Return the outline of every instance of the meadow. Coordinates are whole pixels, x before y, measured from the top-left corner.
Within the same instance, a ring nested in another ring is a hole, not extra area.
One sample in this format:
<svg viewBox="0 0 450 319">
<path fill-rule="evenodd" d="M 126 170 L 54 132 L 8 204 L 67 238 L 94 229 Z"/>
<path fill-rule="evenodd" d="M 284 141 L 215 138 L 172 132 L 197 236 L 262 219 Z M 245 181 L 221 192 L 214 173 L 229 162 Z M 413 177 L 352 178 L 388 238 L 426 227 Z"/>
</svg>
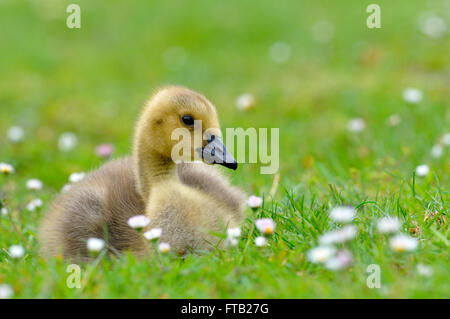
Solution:
<svg viewBox="0 0 450 319">
<path fill-rule="evenodd" d="M 15 298 L 446 298 L 450 297 L 449 214 L 450 72 L 449 1 L 376 1 L 381 9 L 381 29 L 367 28 L 367 1 L 238 1 L 105 1 L 76 0 L 81 9 L 81 29 L 68 29 L 66 7 L 75 1 L 3 0 L 0 6 L 0 162 L 12 165 L 14 174 L 0 174 L 0 269 L 1 296 Z M 142 106 L 155 89 L 167 84 L 179 84 L 204 93 L 217 107 L 223 128 L 279 128 L 279 174 L 260 174 L 261 163 L 242 163 L 236 172 L 224 171 L 245 193 L 263 198 L 262 208 L 248 209 L 237 246 L 189 255 L 183 259 L 165 253 L 160 259 L 142 260 L 130 254 L 111 259 L 101 254 L 94 263 L 81 265 L 81 289 L 67 286 L 67 263 L 60 258 L 45 260 L 38 253 L 37 229 L 42 215 L 73 173 L 90 171 L 108 160 L 96 154 L 96 146 L 109 142 L 114 148 L 113 159 L 130 154 L 134 124 Z M 352 240 L 336 245 L 352 255 L 351 261 L 339 271 L 312 261 L 308 252 L 319 245 L 322 234 L 342 227 L 329 216 L 333 208 L 350 204 L 357 212 L 351 224 L 358 230 Z M 407 251 L 391 248 L 392 235 L 380 233 L 376 223 L 385 216 L 396 217 L 401 224 L 400 232 L 418 244 Z M 277 227 L 264 247 L 255 246 L 255 238 L 260 234 L 254 223 L 259 218 L 272 218 Z M 380 287 L 369 287 L 370 265 L 379 267 Z M 65 148 L 60 135 L 71 131 L 78 141 Z M 255 100 L 239 108 L 235 100 L 246 93 Z M 27 188 L 29 179 L 39 179 L 44 187 Z M 13 244 L 23 247 L 23 254 L 10 254 Z M 42 199 L 42 207 L 28 205 L 36 198 Z"/>
</svg>

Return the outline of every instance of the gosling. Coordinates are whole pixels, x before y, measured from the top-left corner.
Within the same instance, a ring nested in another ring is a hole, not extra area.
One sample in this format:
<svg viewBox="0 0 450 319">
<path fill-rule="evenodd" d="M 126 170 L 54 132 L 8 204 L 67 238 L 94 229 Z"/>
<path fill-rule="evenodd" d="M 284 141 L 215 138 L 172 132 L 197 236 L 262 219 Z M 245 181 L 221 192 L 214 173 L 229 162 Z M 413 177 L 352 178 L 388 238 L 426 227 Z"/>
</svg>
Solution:
<svg viewBox="0 0 450 319">
<path fill-rule="evenodd" d="M 233 169 L 237 169 L 237 164 L 222 142 L 219 122 L 215 107 L 202 95 L 184 87 L 170 86 L 156 92 L 145 105 L 135 128 L 132 156 L 110 161 L 98 169 L 87 174 L 85 178 L 57 197 L 44 217 L 39 230 L 41 253 L 48 257 L 60 255 L 67 259 L 91 260 L 86 244 L 88 238 L 103 238 L 107 244 L 108 252 L 116 255 L 124 251 L 131 251 L 138 255 L 147 255 L 148 248 L 142 235 L 127 224 L 129 217 L 143 214 L 150 218 L 150 223 L 145 230 L 155 228 L 162 228 L 161 242 L 167 242 L 177 254 L 182 255 L 191 251 L 208 250 L 224 244 L 214 233 L 222 232 L 228 227 L 238 227 L 243 219 L 245 196 L 241 190 L 230 185 L 229 181 L 211 164 L 217 164 Z M 184 152 L 174 161 L 172 151 L 179 142 L 172 138 L 172 134 L 178 128 L 190 134 L 186 140 L 190 152 Z M 203 138 L 200 145 L 193 140 L 197 129 Z M 199 157 L 200 161 L 191 161 Z"/>
</svg>

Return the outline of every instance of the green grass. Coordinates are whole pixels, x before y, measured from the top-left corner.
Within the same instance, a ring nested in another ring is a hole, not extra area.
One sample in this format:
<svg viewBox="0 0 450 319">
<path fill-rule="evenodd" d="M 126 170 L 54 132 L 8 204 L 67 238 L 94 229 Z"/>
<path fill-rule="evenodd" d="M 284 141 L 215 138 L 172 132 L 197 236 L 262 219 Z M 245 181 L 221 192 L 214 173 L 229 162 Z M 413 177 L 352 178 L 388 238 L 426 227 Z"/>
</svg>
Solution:
<svg viewBox="0 0 450 319">
<path fill-rule="evenodd" d="M 129 298 L 134 297 L 157 298 L 289 298 L 449 298 L 450 292 L 449 242 L 449 149 L 439 159 L 431 158 L 430 150 L 448 130 L 450 122 L 448 79 L 449 75 L 449 34 L 437 39 L 424 36 L 418 28 L 418 16 L 425 11 L 434 11 L 450 23 L 443 1 L 380 1 L 382 29 L 370 30 L 365 25 L 367 1 L 284 1 L 276 5 L 274 1 L 120 1 L 77 1 L 82 10 L 82 29 L 65 28 L 66 6 L 74 1 L 25 1 L 7 0 L 0 3 L 0 162 L 12 163 L 18 172 L 10 176 L 0 176 L 0 195 L 11 214 L 0 217 L 0 283 L 12 285 L 15 298 Z M 116 146 L 115 158 L 129 153 L 133 126 L 141 106 L 155 88 L 168 83 L 181 84 L 202 92 L 216 104 L 224 127 L 280 127 L 280 183 L 273 199 L 268 194 L 275 176 L 259 174 L 260 164 L 243 164 L 230 178 L 248 193 L 265 197 L 264 207 L 255 213 L 248 209 L 239 246 L 233 249 L 188 256 L 185 260 L 165 256 L 160 264 L 155 260 L 142 260 L 127 254 L 118 260 L 99 259 L 97 263 L 82 266 L 83 289 L 68 289 L 66 263 L 61 260 L 46 261 L 39 257 L 36 233 L 40 218 L 72 172 L 92 170 L 103 163 L 93 152 L 97 143 L 110 142 Z M 355 258 L 353 266 L 340 272 L 331 272 L 306 260 L 306 252 L 317 244 L 320 233 L 337 227 L 328 217 L 329 208 L 340 204 L 350 204 L 358 208 L 358 236 L 348 246 Z M 377 233 L 375 226 L 376 219 L 386 215 L 398 216 L 403 222 L 403 232 L 408 233 L 417 226 L 418 250 L 398 255 L 390 250 L 387 238 Z M 272 217 L 277 224 L 276 233 L 265 248 L 254 248 L 253 220 L 261 216 Z M 334 37 L 328 45 L 314 42 L 311 26 L 318 20 L 329 20 L 335 27 Z M 284 64 L 275 64 L 268 57 L 268 47 L 277 40 L 289 43 L 292 49 L 291 58 Z M 79 137 L 79 146 L 71 153 L 61 153 L 57 147 L 58 136 L 64 131 L 74 131 Z M 255 108 L 241 113 L 234 107 L 236 96 L 249 91 L 258 99 Z M 413 106 L 405 104 L 401 97 L 404 87 L 418 87 L 424 94 L 423 102 Z M 366 284 L 369 264 L 380 264 L 382 289 L 369 289 Z M 6 131 L 13 124 L 25 128 L 26 138 L 20 145 L 6 140 Z M 356 116 L 365 119 L 366 129 L 360 133 L 350 133 L 346 128 L 348 121 Z M 27 251 L 21 260 L 10 259 L 6 251 L 12 244 L 22 244 Z M 44 183 L 44 189 L 36 193 L 26 190 L 25 183 L 28 178 L 40 178 Z M 34 196 L 44 199 L 44 207 L 38 212 L 28 212 L 24 207 Z M 427 163 L 432 170 L 427 177 L 413 177 L 415 166 Z M 418 263 L 433 266 L 433 276 L 425 278 L 420 276 L 416 269 Z M 184 54 L 169 64 L 166 50 L 173 47 L 182 48 Z M 396 112 L 403 120 L 397 127 L 386 126 L 386 119 Z M 431 212 L 438 212 L 434 218 L 423 220 Z"/>
</svg>

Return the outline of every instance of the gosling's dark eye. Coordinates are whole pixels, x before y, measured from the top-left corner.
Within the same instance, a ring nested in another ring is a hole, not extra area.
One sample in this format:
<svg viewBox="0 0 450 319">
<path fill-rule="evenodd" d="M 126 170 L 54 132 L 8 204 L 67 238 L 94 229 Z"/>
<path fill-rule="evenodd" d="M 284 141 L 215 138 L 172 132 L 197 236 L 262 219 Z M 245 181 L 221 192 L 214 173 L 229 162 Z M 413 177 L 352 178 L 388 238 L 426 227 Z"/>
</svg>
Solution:
<svg viewBox="0 0 450 319">
<path fill-rule="evenodd" d="M 189 126 L 194 126 L 194 118 L 192 116 L 188 115 L 183 115 L 181 119 L 184 125 Z"/>
</svg>

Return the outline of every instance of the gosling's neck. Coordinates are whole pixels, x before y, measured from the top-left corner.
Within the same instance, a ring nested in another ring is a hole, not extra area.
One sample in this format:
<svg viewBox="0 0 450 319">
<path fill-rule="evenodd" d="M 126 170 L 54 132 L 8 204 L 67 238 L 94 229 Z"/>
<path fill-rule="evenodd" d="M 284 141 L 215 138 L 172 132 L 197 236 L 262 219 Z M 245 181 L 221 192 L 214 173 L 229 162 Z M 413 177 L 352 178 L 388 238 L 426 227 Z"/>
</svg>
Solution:
<svg viewBox="0 0 450 319">
<path fill-rule="evenodd" d="M 178 178 L 176 167 L 176 165 L 170 157 L 166 157 L 151 148 L 148 137 L 143 135 L 142 138 L 138 132 L 135 137 L 133 155 L 135 175 L 138 189 L 144 201 L 148 201 L 152 187 L 161 182 L 172 179 L 177 180 Z"/>
</svg>

